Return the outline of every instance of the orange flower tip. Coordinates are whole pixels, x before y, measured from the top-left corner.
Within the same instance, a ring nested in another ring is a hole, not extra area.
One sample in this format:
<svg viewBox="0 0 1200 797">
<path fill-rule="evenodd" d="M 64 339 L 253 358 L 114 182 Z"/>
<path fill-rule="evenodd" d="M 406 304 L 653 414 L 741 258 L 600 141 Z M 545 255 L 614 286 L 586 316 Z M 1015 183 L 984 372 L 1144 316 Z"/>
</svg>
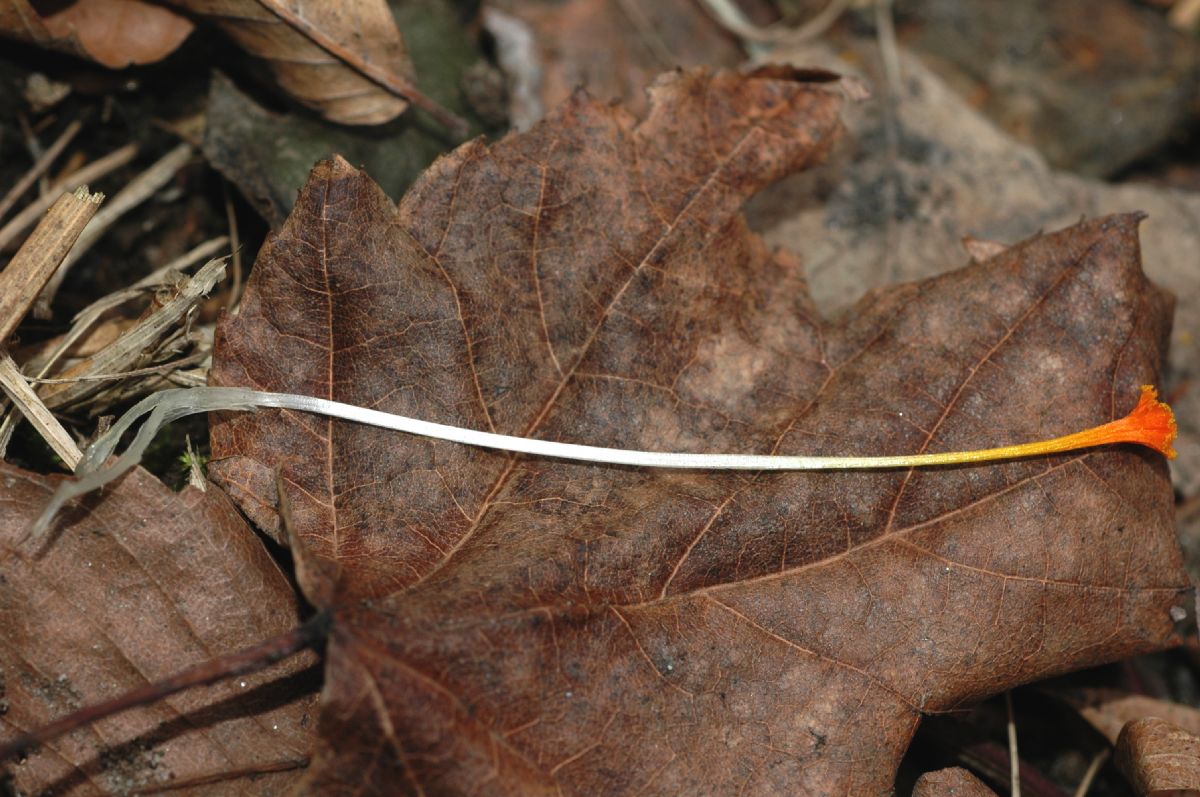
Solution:
<svg viewBox="0 0 1200 797">
<path fill-rule="evenodd" d="M 1145 445 L 1158 451 L 1171 460 L 1178 456 L 1172 445 L 1177 435 L 1177 425 L 1172 409 L 1165 403 L 1157 400 L 1157 391 L 1152 385 L 1142 385 L 1138 404 L 1123 421 L 1128 427 L 1129 436 L 1126 441 Z"/>
<path fill-rule="evenodd" d="M 1173 412 L 1167 404 L 1157 400 L 1157 394 L 1154 386 L 1146 385 L 1141 388 L 1140 400 L 1130 413 L 1124 417 L 1064 438 L 1071 441 L 1071 450 L 1092 446 L 1128 443 L 1142 445 L 1153 449 L 1170 459 L 1177 457 L 1172 445 L 1176 437 L 1177 429 Z"/>
</svg>

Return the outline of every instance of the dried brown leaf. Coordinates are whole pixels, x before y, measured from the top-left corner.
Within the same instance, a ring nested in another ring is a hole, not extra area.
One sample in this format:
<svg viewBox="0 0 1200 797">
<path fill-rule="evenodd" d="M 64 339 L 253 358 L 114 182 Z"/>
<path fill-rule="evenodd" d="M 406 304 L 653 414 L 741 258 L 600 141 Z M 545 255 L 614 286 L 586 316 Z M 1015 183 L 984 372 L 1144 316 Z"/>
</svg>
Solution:
<svg viewBox="0 0 1200 797">
<path fill-rule="evenodd" d="M 1115 745 L 1124 726 L 1132 721 L 1148 717 L 1162 718 L 1190 733 L 1200 736 L 1200 710 L 1168 701 L 1111 689 L 1088 688 L 1065 692 L 1055 692 L 1056 696 L 1066 701 L 1076 709 L 1082 717 Z"/>
<path fill-rule="evenodd" d="M 211 21 L 248 53 L 265 60 L 282 88 L 294 99 L 332 121 L 357 125 L 378 124 L 394 118 L 406 109 L 415 92 L 412 65 L 399 30 L 385 0 L 346 0 L 334 3 L 310 0 L 167 0 L 174 6 Z"/>
<path fill-rule="evenodd" d="M 1200 738 L 1160 718 L 1150 717 L 1129 722 L 1122 731 L 1117 744 L 1117 764 L 1129 779 L 1140 797 L 1193 797 L 1200 794 Z"/>
<path fill-rule="evenodd" d="M 358 125 L 380 124 L 398 116 L 412 102 L 454 129 L 462 122 L 426 97 L 413 82 L 413 70 L 400 32 L 385 0 L 350 0 L 334 3 L 305 0 L 167 0 L 168 4 L 186 14 L 212 22 L 244 50 L 266 62 L 281 87 L 292 98 L 334 122 Z M 155 62 L 174 52 L 194 27 L 186 16 L 159 5 L 133 0 L 75 0 L 57 7 L 54 13 L 42 15 L 26 0 L 0 0 L 0 35 L 83 57 L 113 68 Z"/>
<path fill-rule="evenodd" d="M 66 3 L 40 4 L 38 8 L 49 5 L 53 12 L 44 14 L 27 0 L 0 0 L 0 35 L 91 60 L 111 68 L 120 68 L 133 64 L 145 64 L 160 60 L 175 50 L 194 28 L 190 21 L 158 5 L 140 0 L 76 0 Z"/>
<path fill-rule="evenodd" d="M 288 582 L 221 491 L 189 488 L 176 495 L 140 468 L 103 494 L 92 496 L 60 518 L 58 536 L 38 557 L 16 544 L 43 508 L 61 477 L 40 476 L 0 463 L 0 691 L 0 733 L 6 740 L 77 708 L 107 699 L 219 654 L 231 652 L 291 629 L 297 624 L 297 602 Z M 19 794 L 129 794 L 140 788 L 183 785 L 197 778 L 216 779 L 206 787 L 173 789 L 172 794 L 248 793 L 277 794 L 288 789 L 307 759 L 310 745 L 308 677 L 299 671 L 313 662 L 312 656 L 283 663 L 264 673 L 127 712 L 71 734 L 6 767 Z M 253 780 L 255 773 L 282 770 Z"/>
<path fill-rule="evenodd" d="M 1120 448 L 976 467 L 854 473 L 741 475 L 608 468 L 502 455 L 294 414 L 263 412 L 220 419 L 213 429 L 213 472 L 256 520 L 278 531 L 277 499 L 285 500 L 301 584 L 312 601 L 334 608 L 319 751 L 308 793 L 543 794 L 884 794 L 923 711 L 942 711 L 1044 676 L 1173 643 L 1172 608 L 1186 600 L 1166 466 L 1156 456 Z M 1140 272 L 1136 215 L 1095 220 L 1011 247 L 983 264 L 871 295 L 841 320 L 823 321 L 810 302 L 796 258 L 767 250 L 742 222 L 738 207 L 760 187 L 819 158 L 837 127 L 835 92 L 773 69 L 747 76 L 676 73 L 657 82 L 646 121 L 580 95 L 529 133 L 465 145 L 433 166 L 396 209 L 370 180 L 341 161 L 319 165 L 284 228 L 264 246 L 240 314 L 219 327 L 214 381 L 326 397 L 447 423 L 556 440 L 660 450 L 880 454 L 971 448 L 1074 431 L 1122 415 L 1159 373 L 1171 304 Z"/>
<path fill-rule="evenodd" d="M 960 768 L 948 768 L 939 771 L 926 773 L 919 778 L 913 789 L 913 797 L 995 797 L 995 793 L 967 770 Z"/>
</svg>

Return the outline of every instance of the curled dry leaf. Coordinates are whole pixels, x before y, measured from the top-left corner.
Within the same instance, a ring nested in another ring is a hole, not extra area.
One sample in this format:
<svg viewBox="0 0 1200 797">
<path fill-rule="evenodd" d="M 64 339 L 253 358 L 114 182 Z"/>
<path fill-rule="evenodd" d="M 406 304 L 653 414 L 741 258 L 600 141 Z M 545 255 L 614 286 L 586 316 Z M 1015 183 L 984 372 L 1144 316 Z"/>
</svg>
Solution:
<svg viewBox="0 0 1200 797">
<path fill-rule="evenodd" d="M 649 471 L 515 457 L 294 414 L 266 411 L 216 420 L 211 471 L 257 521 L 279 533 L 276 503 L 283 498 L 302 588 L 333 615 L 320 735 L 307 793 L 544 794 L 886 794 L 922 712 L 944 710 L 1037 678 L 1173 643 L 1171 608 L 1190 599 L 1173 532 L 1171 490 L 1162 458 L 1122 446 L 980 467 L 770 475 Z M 811 454 L 892 454 L 965 449 L 1052 436 L 1122 416 L 1160 374 L 1171 304 L 1140 272 L 1136 215 L 1099 219 L 1013 246 L 983 264 L 871 295 L 837 322 L 819 317 L 794 256 L 770 252 L 740 219 L 739 206 L 763 185 L 819 159 L 838 128 L 836 92 L 778 69 L 743 76 L 677 73 L 656 82 L 645 121 L 580 94 L 529 133 L 465 145 L 433 165 L 396 208 L 368 178 L 339 160 L 318 166 L 285 225 L 263 248 L 239 315 L 219 326 L 213 381 L 302 393 L 483 430 L 636 449 Z"/>
<path fill-rule="evenodd" d="M 37 475 L 0 463 L 0 670 L 0 736 L 7 740 L 81 707 L 111 698 L 219 654 L 232 652 L 293 628 L 297 622 L 298 605 L 290 585 L 229 501 L 217 490 L 188 488 L 177 495 L 140 468 L 102 495 L 92 495 L 60 518 L 56 539 L 37 556 L 17 544 L 62 478 Z M 314 659 L 307 657 L 286 662 L 258 675 L 136 709 L 73 733 L 5 766 L 17 794 L 128 794 L 169 783 L 173 794 L 245 789 L 253 776 L 255 795 L 286 792 L 307 759 L 310 746 L 308 676 L 300 671 Z M 210 781 L 206 788 L 183 788 L 196 780 Z"/>
<path fill-rule="evenodd" d="M 398 116 L 416 95 L 412 67 L 403 40 L 385 0 L 345 0 L 335 3 L 310 0 L 168 0 L 172 6 L 209 20 L 249 53 L 265 60 L 283 89 L 294 99 L 332 121 L 348 124 L 380 124 Z"/>
<path fill-rule="evenodd" d="M 265 109 L 218 74 L 211 80 L 203 147 L 207 162 L 232 181 L 274 229 L 282 224 L 314 163 L 337 154 L 366 169 L 391 197 L 399 197 L 434 159 L 447 150 L 444 132 L 419 123 L 392 125 L 384 136 L 371 129 L 336 127 L 299 113 L 279 114 Z M 457 102 L 469 66 L 480 63 L 474 37 L 464 29 L 451 0 L 425 0 L 396 7 L 397 22 L 413 46 L 411 54 L 423 88 L 456 113 L 465 109 Z M 287 147 L 276 146 L 281 139 L 289 142 Z"/>
<path fill-rule="evenodd" d="M 0 0 L 0 35 L 91 60 L 111 68 L 155 62 L 169 55 L 187 38 L 194 27 L 189 20 L 158 5 L 138 0 L 77 0 L 65 3 L 39 3 L 36 7 L 27 0 Z M 47 14 L 39 10 L 47 6 L 51 9 Z"/>
<path fill-rule="evenodd" d="M 1122 731 L 1117 743 L 1117 764 L 1133 785 L 1139 797 L 1194 797 L 1200 794 L 1200 738 L 1160 718 L 1149 717 L 1129 722 Z"/>
<path fill-rule="evenodd" d="M 1111 689 L 1088 688 L 1054 693 L 1055 695 L 1075 708 L 1084 719 L 1109 740 L 1112 744 L 1116 744 L 1123 727 L 1132 721 L 1149 717 L 1156 717 L 1164 719 L 1194 735 L 1200 735 L 1200 710 L 1192 707 L 1141 695 Z"/>
<path fill-rule="evenodd" d="M 995 793 L 967 770 L 960 768 L 948 768 L 939 771 L 925 773 L 917 780 L 912 793 L 913 797 L 996 797 Z"/>
<path fill-rule="evenodd" d="M 423 95 L 413 82 L 413 71 L 404 43 L 386 0 L 351 0 L 335 3 L 306 0 L 168 0 L 170 5 L 188 15 L 209 20 L 247 52 L 264 60 L 283 89 L 296 100 L 334 122 L 359 125 L 384 123 L 402 113 L 411 101 L 453 127 L 461 122 Z M 78 0 L 64 4 L 54 13 L 41 16 L 27 0 L 0 0 L 0 34 L 82 57 L 115 68 L 158 61 L 173 52 L 194 28 L 187 16 L 138 0 Z"/>
</svg>

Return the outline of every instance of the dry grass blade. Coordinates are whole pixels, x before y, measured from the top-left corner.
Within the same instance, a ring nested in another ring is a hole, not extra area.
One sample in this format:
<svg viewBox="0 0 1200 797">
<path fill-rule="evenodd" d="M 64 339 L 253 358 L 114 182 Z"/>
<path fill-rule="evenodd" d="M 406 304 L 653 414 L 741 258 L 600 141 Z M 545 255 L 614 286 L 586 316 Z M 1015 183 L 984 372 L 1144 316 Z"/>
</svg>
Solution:
<svg viewBox="0 0 1200 797">
<path fill-rule="evenodd" d="M 104 196 L 99 193 L 92 194 L 83 186 L 73 193 L 59 196 L 41 222 L 0 275 L 0 346 L 12 334 L 43 287 L 52 276 L 95 214 Z"/>
<path fill-rule="evenodd" d="M 144 295 L 146 291 L 172 284 L 171 275 L 189 269 L 198 262 L 210 258 L 230 242 L 224 235 L 203 243 L 146 276 L 131 286 L 101 298 L 77 314 L 71 329 L 59 339 L 49 341 L 42 351 L 24 361 L 26 371 L 37 376 L 29 382 L 38 384 L 64 356 L 74 349 L 107 313 L 124 303 Z M 10 411 L 0 422 L 0 455 L 4 452 L 18 417 Z M 179 373 L 170 373 L 170 384 L 193 386 L 204 383 L 203 379 L 180 378 Z M 192 356 L 169 364 L 171 371 L 193 363 Z M 210 345 L 198 353 L 207 357 Z M 107 391 L 115 399 L 118 389 Z M 156 372 L 167 368 L 155 366 Z M 5 405 L 0 398 L 0 408 Z M 126 371 L 123 376 L 132 375 Z"/>
<path fill-rule="evenodd" d="M 153 375 L 163 375 L 184 366 L 197 364 L 207 357 L 209 353 L 201 351 L 175 361 L 153 366 L 115 373 L 97 374 L 63 378 L 28 378 L 27 381 L 31 384 L 62 385 L 84 382 L 98 382 L 128 379 L 135 377 Z"/>
<path fill-rule="evenodd" d="M 144 295 L 147 291 L 173 285 L 176 280 L 170 276 L 187 270 L 200 261 L 210 259 L 230 242 L 226 236 L 218 236 L 197 246 L 126 288 L 112 293 L 99 299 L 75 315 L 71 329 L 59 340 L 53 341 L 48 354 L 36 356 L 29 362 L 36 367 L 37 377 L 45 377 L 52 367 L 78 343 L 106 313 L 126 302 Z"/>
<path fill-rule="evenodd" d="M 50 147 L 38 157 L 36 161 L 26 173 L 0 201 L 0 218 L 2 218 L 20 198 L 45 172 L 75 136 L 82 127 L 81 121 L 75 120 L 68 125 Z"/>
<path fill-rule="evenodd" d="M 97 395 L 105 391 L 105 384 L 80 378 L 142 369 L 174 354 L 179 345 L 188 343 L 185 320 L 197 303 L 225 274 L 225 258 L 210 261 L 176 290 L 174 296 L 132 328 L 123 333 L 110 345 L 61 374 L 65 382 L 49 385 L 42 395 L 48 407 L 59 409 L 74 406 L 87 399 L 92 399 L 90 410 L 93 414 L 110 403 Z"/>
<path fill-rule="evenodd" d="M 44 213 L 56 199 L 59 192 L 75 190 L 106 175 L 130 162 L 137 155 L 137 147 L 133 143 L 118 149 L 57 181 L 47 193 L 27 206 L 0 229 L 0 250 L 3 250 L 16 239 Z"/>
<path fill-rule="evenodd" d="M 82 458 L 82 453 L 74 441 L 33 390 L 9 355 L 0 350 L 0 386 L 21 412 L 47 443 L 72 471 Z"/>
<path fill-rule="evenodd" d="M 1007 731 L 1010 767 L 1010 789 L 1011 797 L 1020 797 L 1021 793 L 1020 768 L 1020 763 L 1018 747 L 1018 739 L 1012 701 L 1011 690 L 1005 692 L 1005 701 L 1007 720 Z"/>
<path fill-rule="evenodd" d="M 67 272 L 118 219 L 162 189 L 189 160 L 193 151 L 191 145 L 185 143 L 177 146 L 123 187 L 87 227 L 58 269 L 50 279 L 37 300 L 33 315 L 42 318 L 48 318 L 50 314 L 50 305 Z"/>
<path fill-rule="evenodd" d="M 26 381 L 16 364 L 2 346 L 19 324 L 40 290 L 58 267 L 96 212 L 104 194 L 89 192 L 86 187 L 81 187 L 73 193 L 62 195 L 55 200 L 49 211 L 0 275 L 0 386 L 56 453 L 72 468 L 80 461 L 82 454 L 70 436 L 54 417 Z"/>
<path fill-rule="evenodd" d="M 1094 755 L 1088 767 L 1080 781 L 1072 797 L 1086 797 L 1096 776 L 1101 768 L 1111 755 L 1110 749 L 1103 749 Z"/>
</svg>

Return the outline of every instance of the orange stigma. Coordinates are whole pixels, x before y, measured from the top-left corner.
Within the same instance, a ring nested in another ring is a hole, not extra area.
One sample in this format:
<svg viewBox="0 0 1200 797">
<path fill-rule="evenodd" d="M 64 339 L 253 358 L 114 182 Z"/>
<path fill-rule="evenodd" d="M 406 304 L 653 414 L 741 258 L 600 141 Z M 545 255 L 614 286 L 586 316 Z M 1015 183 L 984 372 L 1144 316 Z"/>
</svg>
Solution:
<svg viewBox="0 0 1200 797">
<path fill-rule="evenodd" d="M 1170 407 L 1157 399 L 1157 392 L 1153 386 L 1143 384 L 1139 401 L 1130 413 L 1121 419 L 1078 433 L 1078 437 L 1086 440 L 1085 445 L 1099 445 L 1115 443 L 1135 443 L 1154 449 L 1172 460 L 1177 456 L 1172 446 L 1177 434 L 1176 420 Z"/>
</svg>

